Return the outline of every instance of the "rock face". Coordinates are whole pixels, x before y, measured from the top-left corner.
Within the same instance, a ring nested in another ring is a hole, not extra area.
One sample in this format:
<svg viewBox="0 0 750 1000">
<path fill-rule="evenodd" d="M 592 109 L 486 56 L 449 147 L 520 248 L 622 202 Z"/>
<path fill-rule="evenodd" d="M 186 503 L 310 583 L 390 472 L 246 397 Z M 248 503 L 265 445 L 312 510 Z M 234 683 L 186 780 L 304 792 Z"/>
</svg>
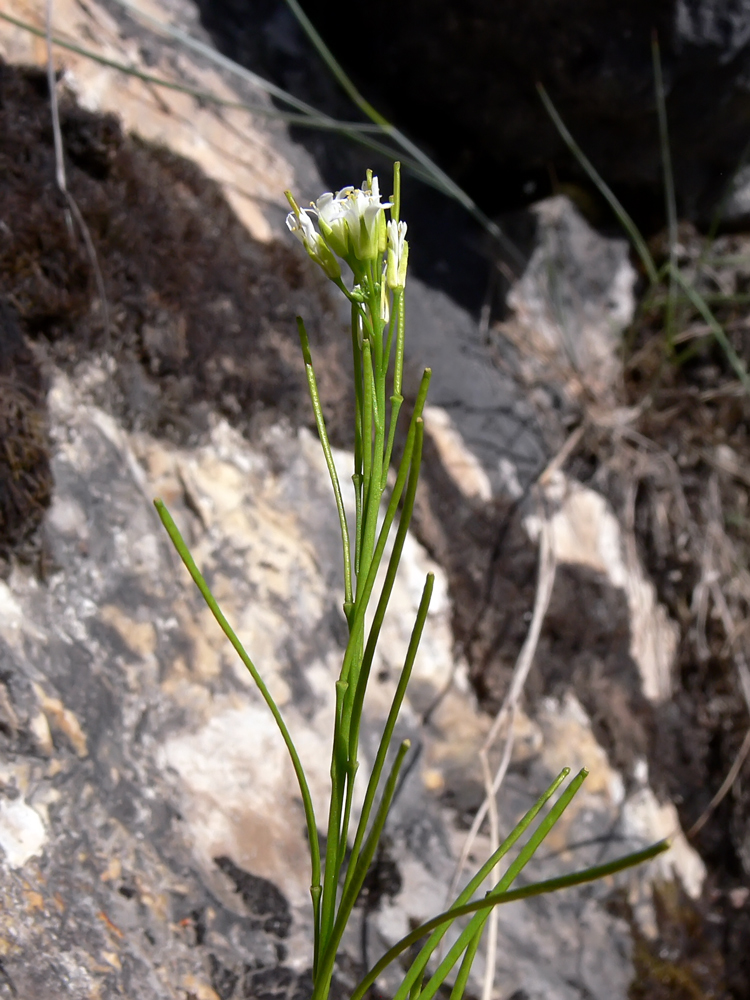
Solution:
<svg viewBox="0 0 750 1000">
<path fill-rule="evenodd" d="M 353 8 L 344 19 L 334 7 L 319 0 L 307 0 L 305 10 L 364 93 L 410 133 L 435 150 L 442 165 L 489 210 L 499 210 L 526 198 L 531 200 L 549 190 L 549 170 L 554 167 L 561 181 L 583 177 L 546 115 L 534 89 L 542 81 L 571 131 L 599 170 L 642 213 L 663 204 L 661 164 L 655 109 L 651 45 L 652 31 L 657 30 L 662 52 L 673 162 L 682 213 L 702 215 L 709 211 L 744 150 L 750 115 L 747 80 L 750 63 L 750 8 L 745 0 L 631 0 L 614 6 L 606 0 L 516 3 L 473 0 L 440 4 L 386 0 Z M 242 25 L 253 6 L 253 21 L 275 55 L 275 66 L 291 86 L 302 71 L 304 44 L 281 16 L 283 5 L 212 2 L 203 5 L 204 22 L 218 40 L 238 54 L 259 49 Z M 283 20 L 285 45 L 273 46 Z M 258 58 L 273 65 L 273 55 L 259 51 Z"/>
<path fill-rule="evenodd" d="M 2 68 L 4 135 L 26 168 L 16 172 L 18 202 L 4 202 L 2 293 L 13 301 L 24 339 L 19 347 L 15 313 L 2 327 L 0 361 L 27 375 L 43 444 L 45 499 L 51 500 L 34 560 L 16 547 L 0 589 L 0 996 L 28 1000 L 134 997 L 144 1000 L 305 1000 L 309 993 L 310 925 L 303 817 L 289 764 L 258 694 L 190 585 L 153 512 L 151 496 L 163 495 L 216 594 L 283 709 L 306 762 L 318 814 L 322 816 L 335 677 L 345 631 L 338 592 L 339 536 L 325 468 L 313 435 L 293 330 L 294 311 L 309 309 L 324 406 L 343 446 L 347 414 L 335 310 L 298 258 L 273 240 L 281 225 L 280 192 L 266 205 L 264 191 L 294 173 L 267 133 L 231 116 L 201 144 L 188 116 L 129 82 L 118 99 L 116 73 L 74 77 L 88 112 L 71 99 L 63 109 L 66 138 L 77 156 L 68 174 L 92 229 L 115 319 L 107 346 L 85 256 L 70 250 L 57 197 L 43 77 Z M 470 671 L 488 706 L 500 702 L 526 631 L 536 576 L 536 510 L 524 495 L 550 457 L 531 408 L 471 317 L 446 297 L 410 283 L 411 372 L 431 361 L 436 370 L 418 527 L 427 547 L 410 538 L 367 709 L 362 770 L 366 772 L 402 658 L 426 571 L 437 573 L 436 593 L 402 727 L 418 749 L 388 830 L 389 844 L 339 963 L 334 995 L 345 995 L 363 966 L 414 924 L 441 909 L 470 818 L 484 795 L 477 755 L 491 725 L 468 684 Z M 631 735 L 627 711 L 612 722 L 598 698 L 608 684 L 644 710 L 669 696 L 671 628 L 638 566 L 629 565 L 615 519 L 603 498 L 558 476 L 546 493 L 560 571 L 538 660 L 545 677 L 562 675 L 567 687 L 536 684 L 533 712 L 518 712 L 515 753 L 498 802 L 503 833 L 564 765 L 591 768 L 590 778 L 532 872 L 541 878 L 601 860 L 674 832 L 677 850 L 614 887 L 652 932 L 651 881 L 678 876 L 693 896 L 701 890 L 703 865 L 681 836 L 674 805 L 659 802 L 648 784 L 646 724 Z M 613 911 L 613 886 L 599 886 L 505 909 L 499 916 L 498 996 L 551 1000 L 626 999 L 634 973 L 632 925 Z M 236 163 L 242 185 L 232 213 L 218 184 L 173 153 L 122 137 L 116 122 L 93 112 L 100 98 L 102 109 L 147 107 L 146 128 L 174 126 L 183 144 L 192 135 L 214 177 L 231 187 L 237 128 L 258 155 Z M 594 236 L 560 203 L 517 301 L 536 302 L 538 277 L 563 238 L 587 248 Z M 132 54 L 132 37 L 93 2 L 70 23 L 109 52 Z M 620 246 L 606 243 L 598 314 L 622 316 L 607 303 L 625 264 Z M 176 62 L 152 41 L 149 64 L 171 73 Z M 654 625 L 655 656 L 638 641 L 644 619 Z M 21 16 L 42 18 L 42 5 L 18 0 Z M 320 184 L 304 160 L 299 184 Z M 18 33 L 1 36 L 6 55 L 18 42 Z M 200 81 L 206 66 L 179 63 Z M 337 450 L 343 480 L 352 458 Z M 620 736 L 602 747 L 609 722 Z M 575 300 L 574 265 L 564 278 Z"/>
<path fill-rule="evenodd" d="M 308 434 L 273 428 L 257 449 L 219 421 L 204 446 L 186 452 L 142 434 L 127 435 L 59 375 L 48 398 L 54 433 L 55 497 L 46 522 L 52 569 L 46 584 L 18 568 L 1 590 L 4 720 L 0 825 L 4 990 L 31 1000 L 49 997 L 253 997 L 261 993 L 304 998 L 309 955 L 308 869 L 302 815 L 291 769 L 274 725 L 247 675 L 177 564 L 148 499 L 156 491 L 166 499 L 241 639 L 255 657 L 300 747 L 320 816 L 323 812 L 333 692 L 343 626 L 337 600 L 337 529 L 318 443 Z M 378 664 L 365 735 L 364 769 L 393 685 L 426 570 L 438 571 L 438 585 L 412 693 L 400 725 L 421 747 L 422 760 L 398 806 L 391 829 L 394 899 L 369 916 L 371 944 L 389 943 L 440 907 L 462 837 L 441 799 L 457 801 L 475 773 L 475 753 L 487 727 L 460 686 L 447 696 L 426 728 L 420 714 L 449 681 L 454 668 L 444 577 L 412 541 Z M 611 997 L 625 998 L 631 975 L 628 926 L 602 909 L 603 889 L 502 913 L 499 985 L 506 994 L 521 985 L 531 997 L 573 998 L 601 991 L 604 974 Z M 626 843 L 639 844 L 673 824 L 644 789 L 627 798 L 574 698 L 563 705 L 550 702 L 519 744 L 518 764 L 527 757 L 531 779 L 509 785 L 501 800 L 505 822 L 529 806 L 539 785 L 550 779 L 564 750 L 566 763 L 591 767 L 592 777 L 574 807 L 579 838 L 596 840 L 616 822 Z M 558 860 L 537 864 L 538 876 L 556 871 Z M 569 853 L 563 831 L 550 846 Z M 568 860 L 580 864 L 587 854 L 579 848 Z M 351 941 L 354 969 L 360 957 Z"/>
</svg>

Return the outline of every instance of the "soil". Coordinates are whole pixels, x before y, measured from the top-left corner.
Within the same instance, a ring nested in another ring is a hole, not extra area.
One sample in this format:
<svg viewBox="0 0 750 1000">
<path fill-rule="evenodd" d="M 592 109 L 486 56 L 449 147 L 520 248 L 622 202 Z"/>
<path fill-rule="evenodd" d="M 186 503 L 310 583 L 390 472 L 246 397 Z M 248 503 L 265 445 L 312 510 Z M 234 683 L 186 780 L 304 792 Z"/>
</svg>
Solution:
<svg viewBox="0 0 750 1000">
<path fill-rule="evenodd" d="M 211 410 L 218 412 L 252 438 L 267 421 L 312 425 L 294 324 L 297 312 L 305 316 L 317 363 L 321 394 L 332 438 L 346 446 L 352 404 L 345 392 L 346 337 L 329 336 L 341 325 L 325 285 L 294 245 L 258 244 L 239 225 L 215 185 L 183 159 L 123 135 L 115 119 L 88 114 L 67 98 L 60 109 L 70 189 L 91 232 L 109 304 L 110 326 L 104 325 L 92 262 L 66 222 L 66 201 L 57 189 L 46 80 L 41 74 L 0 65 L 0 376 L 3 388 L 0 415 L 0 558 L 43 559 L 42 513 L 51 496 L 45 408 L 45 370 L 54 363 L 86 383 L 92 398 L 126 425 L 183 443 L 205 435 Z M 746 621 L 750 401 L 736 389 L 736 377 L 724 354 L 690 313 L 681 317 L 681 332 L 693 330 L 692 353 L 678 364 L 663 335 L 664 305 L 656 302 L 643 309 L 633 333 L 622 404 L 642 404 L 624 436 L 597 422 L 594 407 L 579 407 L 584 434 L 566 472 L 602 489 L 620 512 L 632 511 L 641 556 L 681 634 L 674 698 L 656 709 L 640 693 L 622 593 L 592 573 L 561 569 L 526 694 L 530 702 L 572 687 L 590 714 L 598 737 L 629 782 L 638 759 L 646 758 L 655 790 L 676 802 L 686 830 L 698 820 L 736 758 L 749 724 L 736 664 L 748 637 L 740 629 L 730 634 L 710 599 L 705 620 L 695 594 L 718 580 L 735 624 Z M 471 505 L 461 496 L 428 444 L 416 528 L 448 573 L 454 606 L 454 630 L 484 708 L 497 710 L 525 635 L 536 583 L 536 555 L 520 523 L 520 506 L 507 502 Z M 674 887 L 663 887 L 658 908 L 660 936 L 656 943 L 637 938 L 633 1000 L 750 997 L 750 796 L 741 771 L 731 790 L 692 839 L 710 870 L 704 895 L 695 905 Z M 750 361 L 750 340 L 739 305 L 726 304 L 723 316 L 738 355 Z M 723 271 L 722 289 L 743 292 L 744 271 Z M 727 260 L 739 248 L 724 241 Z"/>
</svg>

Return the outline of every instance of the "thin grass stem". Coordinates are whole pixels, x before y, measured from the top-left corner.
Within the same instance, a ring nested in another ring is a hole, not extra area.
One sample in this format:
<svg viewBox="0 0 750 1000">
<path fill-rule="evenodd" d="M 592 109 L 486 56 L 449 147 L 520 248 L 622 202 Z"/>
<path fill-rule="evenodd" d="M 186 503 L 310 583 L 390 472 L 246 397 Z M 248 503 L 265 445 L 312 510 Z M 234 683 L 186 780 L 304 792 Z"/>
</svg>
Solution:
<svg viewBox="0 0 750 1000">
<path fill-rule="evenodd" d="M 665 328 L 668 350 L 672 351 L 677 322 L 676 309 L 676 297 L 677 287 L 674 275 L 677 268 L 677 251 L 678 235 L 676 199 L 667 121 L 666 101 L 658 36 L 654 30 L 652 37 L 652 55 L 660 147 L 664 180 L 664 189 L 668 231 L 669 263 L 667 301 Z"/>
<path fill-rule="evenodd" d="M 684 278 L 679 269 L 675 269 L 674 276 L 694 306 L 701 315 L 722 348 L 728 360 L 745 389 L 750 395 L 750 377 L 744 364 L 731 345 L 723 328 L 711 311 L 703 298 L 689 282 Z"/>
<path fill-rule="evenodd" d="M 652 285 L 658 282 L 656 265 L 644 239 L 633 220 L 580 147 L 567 128 L 541 83 L 536 86 L 540 98 L 563 140 L 612 209 L 623 228 L 629 236 L 641 260 Z"/>
</svg>

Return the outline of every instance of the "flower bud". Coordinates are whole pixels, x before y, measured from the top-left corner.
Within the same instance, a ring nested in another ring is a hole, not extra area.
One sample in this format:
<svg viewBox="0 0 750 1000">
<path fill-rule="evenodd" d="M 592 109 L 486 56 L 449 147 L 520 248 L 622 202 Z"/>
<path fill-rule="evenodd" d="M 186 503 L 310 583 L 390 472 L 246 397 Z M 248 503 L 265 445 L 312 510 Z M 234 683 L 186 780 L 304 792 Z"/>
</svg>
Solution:
<svg viewBox="0 0 750 1000">
<path fill-rule="evenodd" d="M 289 213 L 286 220 L 287 227 L 300 241 L 309 255 L 324 271 L 331 280 L 337 280 L 341 274 L 341 269 L 338 261 L 327 244 L 315 229 L 309 216 L 305 210 L 300 210 L 295 206 L 296 210 Z"/>
<path fill-rule="evenodd" d="M 396 222 L 391 220 L 387 224 L 387 254 L 386 281 L 390 289 L 395 291 L 402 290 L 405 286 L 406 275 L 408 260 L 408 243 L 405 238 L 407 227 L 405 222 Z"/>
</svg>

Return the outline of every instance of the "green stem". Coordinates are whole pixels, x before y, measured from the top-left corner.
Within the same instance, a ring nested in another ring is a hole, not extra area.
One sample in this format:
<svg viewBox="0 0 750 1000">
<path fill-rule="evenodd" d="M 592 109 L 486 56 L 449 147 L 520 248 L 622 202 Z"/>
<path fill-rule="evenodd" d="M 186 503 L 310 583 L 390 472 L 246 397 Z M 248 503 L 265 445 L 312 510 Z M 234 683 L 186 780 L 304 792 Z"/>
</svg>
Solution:
<svg viewBox="0 0 750 1000">
<path fill-rule="evenodd" d="M 411 676 L 419 645 L 426 621 L 434 585 L 434 574 L 429 573 L 426 580 L 404 663 L 383 731 L 367 788 L 354 841 L 352 847 L 344 887 L 344 893 L 352 881 L 374 802 L 399 715 Z"/>
<path fill-rule="evenodd" d="M 366 530 L 367 521 L 368 493 L 371 482 L 371 475 L 373 452 L 373 415 L 375 404 L 375 395 L 371 348 L 370 339 L 364 338 L 362 347 L 363 381 L 362 426 L 363 430 L 362 441 L 362 467 L 364 500 L 363 529 L 363 535 Z M 359 574 L 367 575 L 368 565 L 364 557 L 366 553 L 366 540 L 363 536 L 362 548 L 358 558 Z"/>
<path fill-rule="evenodd" d="M 401 744 L 387 781 L 370 834 L 360 856 L 356 874 L 342 895 L 341 903 L 334 928 L 321 959 L 319 976 L 315 983 L 311 1000 L 327 1000 L 337 951 L 363 883 L 372 861 L 389 812 L 401 767 L 410 746 L 410 740 L 404 740 Z"/>
<path fill-rule="evenodd" d="M 351 755 L 357 755 L 359 731 L 364 700 L 371 668 L 384 619 L 397 574 L 413 511 L 421 464 L 423 433 L 423 424 L 420 418 L 416 424 L 416 433 L 408 483 L 404 496 L 404 501 L 398 528 L 389 560 L 384 583 L 373 619 L 364 653 L 360 666 L 355 689 L 352 695 L 352 710 L 349 734 L 349 749 Z"/>
<path fill-rule="evenodd" d="M 344 656 L 340 678 L 348 681 L 355 652 L 355 631 L 362 632 L 366 610 L 374 585 L 377 571 L 408 475 L 416 436 L 417 421 L 421 418 L 431 376 L 431 369 L 425 369 L 415 403 L 404 450 L 391 496 L 384 518 L 367 577 L 364 582 L 361 595 L 357 595 L 350 637 Z"/>
<path fill-rule="evenodd" d="M 346 734 L 343 724 L 343 709 L 347 686 L 346 682 L 339 680 L 336 684 L 336 710 L 330 775 L 331 779 L 331 789 L 321 907 L 320 930 L 320 952 L 325 951 L 333 927 L 339 878 L 338 860 L 341 831 L 341 819 L 344 791 L 342 784 L 345 774 L 348 751 L 346 743 Z"/>
</svg>

